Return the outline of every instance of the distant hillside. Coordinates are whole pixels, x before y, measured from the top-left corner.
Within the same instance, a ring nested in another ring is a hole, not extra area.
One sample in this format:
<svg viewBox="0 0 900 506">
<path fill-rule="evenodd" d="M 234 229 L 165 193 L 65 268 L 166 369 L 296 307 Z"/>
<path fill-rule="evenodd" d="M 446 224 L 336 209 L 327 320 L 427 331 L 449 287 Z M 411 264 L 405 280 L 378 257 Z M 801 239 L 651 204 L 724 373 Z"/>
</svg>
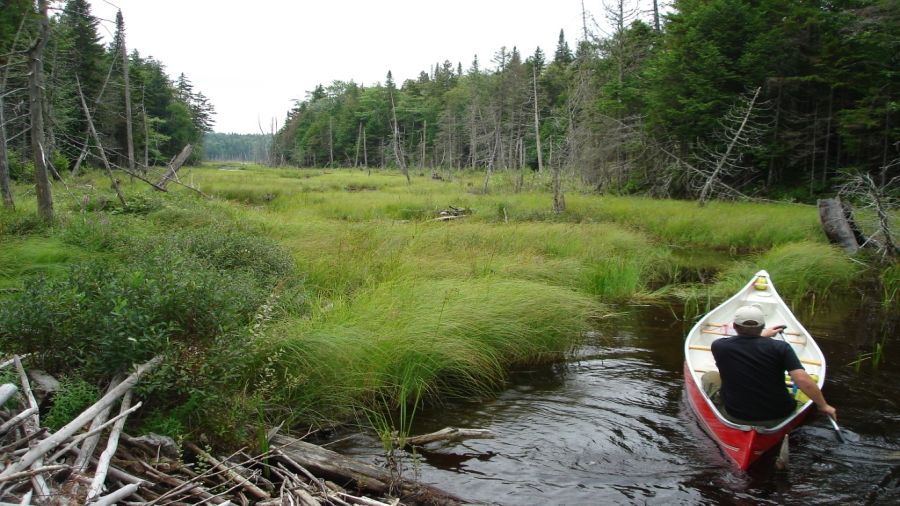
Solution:
<svg viewBox="0 0 900 506">
<path fill-rule="evenodd" d="M 204 142 L 204 159 L 214 161 L 240 161 L 263 162 L 267 159 L 267 154 L 271 141 L 270 136 L 258 134 L 212 133 L 207 133 Z"/>
</svg>

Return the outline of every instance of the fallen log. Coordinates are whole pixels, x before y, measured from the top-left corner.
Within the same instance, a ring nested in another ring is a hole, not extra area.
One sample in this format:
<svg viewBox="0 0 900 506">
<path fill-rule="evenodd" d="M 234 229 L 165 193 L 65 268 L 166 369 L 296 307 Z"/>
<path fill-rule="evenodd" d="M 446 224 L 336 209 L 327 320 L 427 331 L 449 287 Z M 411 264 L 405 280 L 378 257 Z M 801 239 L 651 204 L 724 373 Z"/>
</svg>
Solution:
<svg viewBox="0 0 900 506">
<path fill-rule="evenodd" d="M 292 460 L 316 474 L 323 474 L 352 485 L 363 491 L 385 494 L 389 493 L 392 485 L 400 494 L 403 500 L 416 504 L 435 505 L 458 505 L 468 502 L 460 497 L 430 485 L 410 480 L 404 480 L 394 484 L 394 478 L 389 471 L 344 456 L 337 453 L 309 443 L 281 435 L 277 435 L 271 439 L 271 446 L 279 449 L 272 453 L 277 457 L 279 453 L 285 454 Z"/>
<path fill-rule="evenodd" d="M 424 435 L 409 437 L 405 439 L 405 443 L 409 445 L 419 446 L 438 441 L 452 442 L 456 442 L 468 439 L 493 439 L 496 435 L 488 429 L 470 429 L 447 427 L 438 431 Z"/>
<path fill-rule="evenodd" d="M 851 209 L 839 199 L 819 199 L 817 203 L 820 221 L 824 232 L 831 243 L 839 245 L 847 254 L 855 254 L 867 241 L 855 222 Z"/>
</svg>

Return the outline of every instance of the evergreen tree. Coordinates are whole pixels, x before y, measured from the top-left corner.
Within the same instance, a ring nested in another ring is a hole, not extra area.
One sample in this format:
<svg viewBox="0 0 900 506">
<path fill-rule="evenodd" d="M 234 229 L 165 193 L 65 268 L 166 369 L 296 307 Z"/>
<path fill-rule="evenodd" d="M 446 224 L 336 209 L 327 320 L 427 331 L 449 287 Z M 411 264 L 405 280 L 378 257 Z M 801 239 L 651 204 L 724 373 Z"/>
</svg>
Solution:
<svg viewBox="0 0 900 506">
<path fill-rule="evenodd" d="M 573 61 L 574 61 L 574 56 L 568 44 L 565 39 L 564 30 L 560 28 L 557 47 L 554 56 L 553 62 L 563 66 L 567 65 Z"/>
</svg>

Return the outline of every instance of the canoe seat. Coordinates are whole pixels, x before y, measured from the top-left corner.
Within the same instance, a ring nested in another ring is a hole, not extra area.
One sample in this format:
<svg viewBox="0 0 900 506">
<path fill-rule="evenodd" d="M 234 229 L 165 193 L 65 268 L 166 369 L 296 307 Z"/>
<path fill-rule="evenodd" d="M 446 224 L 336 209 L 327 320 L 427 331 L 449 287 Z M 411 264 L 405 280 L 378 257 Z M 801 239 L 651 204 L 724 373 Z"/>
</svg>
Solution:
<svg viewBox="0 0 900 506">
<path fill-rule="evenodd" d="M 711 322 L 704 325 L 708 328 L 711 327 L 724 327 L 730 325 L 726 323 Z M 798 336 L 802 336 L 803 334 L 799 332 L 787 330 L 782 331 L 785 335 Z M 708 333 L 705 330 L 704 333 Z"/>
</svg>

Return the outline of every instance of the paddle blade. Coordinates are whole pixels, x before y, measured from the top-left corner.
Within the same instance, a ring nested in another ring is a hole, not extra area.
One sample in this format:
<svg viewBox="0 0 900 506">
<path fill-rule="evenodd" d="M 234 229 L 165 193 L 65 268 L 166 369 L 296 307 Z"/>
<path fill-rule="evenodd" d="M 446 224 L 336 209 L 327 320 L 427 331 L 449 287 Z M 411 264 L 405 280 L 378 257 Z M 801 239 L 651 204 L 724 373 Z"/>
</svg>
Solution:
<svg viewBox="0 0 900 506">
<path fill-rule="evenodd" d="M 785 435 L 781 444 L 778 455 L 775 462 L 776 469 L 782 470 L 787 469 L 789 461 L 789 442 L 788 435 Z"/>
</svg>

